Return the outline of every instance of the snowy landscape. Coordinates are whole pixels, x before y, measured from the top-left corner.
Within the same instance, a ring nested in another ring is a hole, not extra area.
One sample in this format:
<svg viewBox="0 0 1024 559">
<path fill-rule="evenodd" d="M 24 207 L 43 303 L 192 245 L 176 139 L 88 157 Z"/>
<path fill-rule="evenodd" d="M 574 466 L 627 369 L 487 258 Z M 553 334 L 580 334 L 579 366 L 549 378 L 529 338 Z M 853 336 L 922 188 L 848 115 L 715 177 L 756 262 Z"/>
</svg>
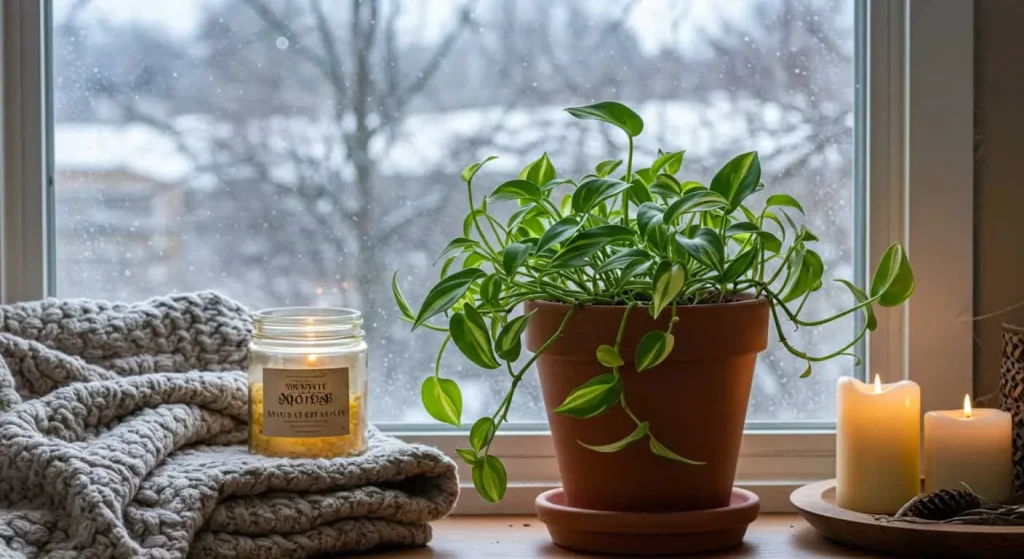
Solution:
<svg viewBox="0 0 1024 559">
<path fill-rule="evenodd" d="M 58 295 L 134 300 L 172 291 L 217 289 L 255 308 L 309 304 L 350 306 L 364 310 L 370 348 L 371 420 L 378 423 L 430 421 L 419 404 L 419 384 L 432 366 L 437 341 L 399 321 L 389 293 L 394 270 L 414 305 L 438 277 L 433 258 L 449 238 L 460 235 L 467 207 L 459 170 L 489 155 L 500 156 L 475 182 L 484 193 L 546 151 L 562 176 L 580 176 L 601 160 L 623 156 L 625 140 L 608 127 L 572 119 L 561 108 L 611 98 L 627 103 L 645 118 L 646 128 L 637 145 L 640 163 L 652 159 L 658 148 L 687 151 L 681 178 L 706 182 L 730 156 L 756 148 L 764 166 L 765 195 L 785 188 L 808 207 L 807 226 L 818 235 L 829 278 L 854 278 L 857 273 L 857 190 L 854 183 L 854 0 L 737 0 L 732 2 L 649 0 L 369 0 L 337 2 L 310 0 L 190 0 L 152 13 L 126 0 L 54 0 L 54 149 Z M 836 377 L 855 372 L 851 359 L 820 365 L 810 379 L 798 379 L 804 364 L 774 346 L 760 358 L 748 419 L 754 422 L 832 421 Z M 476 417 L 494 405 L 505 384 L 451 353 L 442 366 L 464 389 L 466 417 Z M 855 326 L 852 317 L 818 329 L 796 331 L 791 340 L 824 353 L 848 339 Z M 528 424 L 545 421 L 535 377 L 518 394 L 511 420 Z M 807 316 L 824 316 L 849 305 L 847 290 L 827 284 L 807 308 Z"/>
</svg>

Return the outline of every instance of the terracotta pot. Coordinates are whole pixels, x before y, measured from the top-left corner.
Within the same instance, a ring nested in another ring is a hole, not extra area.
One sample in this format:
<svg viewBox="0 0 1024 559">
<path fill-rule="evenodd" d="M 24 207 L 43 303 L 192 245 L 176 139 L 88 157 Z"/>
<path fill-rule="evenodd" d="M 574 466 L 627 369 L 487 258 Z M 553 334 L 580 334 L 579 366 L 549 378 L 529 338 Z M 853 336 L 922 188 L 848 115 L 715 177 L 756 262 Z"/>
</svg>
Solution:
<svg viewBox="0 0 1024 559">
<path fill-rule="evenodd" d="M 678 455 L 707 463 L 693 466 L 658 457 L 650 451 L 646 438 L 617 453 L 597 453 L 577 443 L 606 444 L 619 440 L 634 431 L 636 425 L 619 406 L 595 418 L 581 419 L 553 412 L 573 389 L 608 370 L 599 364 L 594 353 L 600 344 L 613 345 L 625 306 L 585 306 L 570 319 L 564 334 L 536 361 L 567 505 L 581 509 L 615 511 L 681 511 L 719 508 L 729 506 L 757 354 L 766 348 L 770 307 L 766 300 L 749 298 L 738 302 L 677 308 L 680 320 L 674 327 L 675 346 L 669 357 L 657 367 L 637 373 L 633 366 L 635 349 L 642 336 L 653 329 L 665 330 L 671 313 L 664 312 L 656 322 L 645 308 L 634 308 L 627 322 L 621 354 L 626 364 L 620 370 L 628 403 L 639 418 L 650 422 L 651 433 Z M 527 330 L 527 349 L 535 351 L 556 332 L 570 306 L 536 300 L 525 304 L 527 312 L 537 310 Z"/>
</svg>

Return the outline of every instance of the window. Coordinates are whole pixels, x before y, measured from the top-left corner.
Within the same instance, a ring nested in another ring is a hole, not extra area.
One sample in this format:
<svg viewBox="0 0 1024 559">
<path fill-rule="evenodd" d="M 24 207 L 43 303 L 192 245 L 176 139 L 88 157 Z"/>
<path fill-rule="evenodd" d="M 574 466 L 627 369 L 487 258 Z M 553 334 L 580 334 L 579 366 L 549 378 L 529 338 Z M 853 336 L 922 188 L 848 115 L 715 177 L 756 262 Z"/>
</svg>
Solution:
<svg viewBox="0 0 1024 559">
<path fill-rule="evenodd" d="M 807 225 L 821 236 L 826 264 L 837 277 L 853 277 L 863 259 L 861 186 L 854 182 L 855 66 L 855 3 L 849 0 L 732 2 L 719 9 L 714 2 L 595 2 L 591 0 L 443 2 L 404 1 L 286 2 L 275 0 L 190 0 L 151 10 L 111 0 L 55 0 L 52 32 L 56 253 L 56 294 L 134 300 L 175 290 L 217 288 L 255 308 L 295 304 L 349 305 L 366 310 L 375 377 L 371 416 L 378 422 L 429 423 L 418 401 L 419 386 L 439 342 L 397 320 L 390 292 L 391 272 L 396 270 L 410 300 L 419 300 L 438 275 L 433 255 L 461 230 L 466 205 L 457 170 L 492 153 L 502 156 L 477 182 L 485 190 L 547 150 L 560 172 L 580 176 L 595 162 L 623 154 L 623 139 L 592 123 L 574 121 L 559 108 L 607 98 L 628 100 L 648 121 L 639 146 L 648 159 L 655 148 L 687 149 L 688 176 L 704 181 L 732 155 L 753 148 L 760 150 L 770 188 L 785 188 L 814 208 Z M 811 380 L 797 380 L 803 365 L 780 347 L 762 355 L 750 409 L 751 422 L 831 421 L 835 378 L 854 371 L 850 360 L 822 365 Z M 452 351 L 443 366 L 466 390 L 466 418 L 491 411 L 505 393 L 504 378 L 489 379 Z M 805 346 L 840 346 L 855 328 L 852 319 L 795 336 Z M 534 376 L 513 408 L 515 422 L 544 422 L 544 412 Z M 839 285 L 817 298 L 812 314 L 832 314 L 847 298 Z"/>
<path fill-rule="evenodd" d="M 842 359 L 817 368 L 811 379 L 797 379 L 803 366 L 776 345 L 760 356 L 739 478 L 766 480 L 829 475 L 835 380 L 839 375 L 872 372 L 930 382 L 922 405 L 931 409 L 970 383 L 970 332 L 954 321 L 970 311 L 970 278 L 941 273 L 949 264 L 970 267 L 970 122 L 949 116 L 971 111 L 970 11 L 953 0 L 924 4 L 879 0 L 614 1 L 610 0 L 364 0 L 349 2 L 266 0 L 185 0 L 140 6 L 123 0 L 51 0 L 40 3 L 4 3 L 3 43 L 5 78 L 3 292 L 6 302 L 49 295 L 134 300 L 172 291 L 218 289 L 254 307 L 309 304 L 342 305 L 365 309 L 372 354 L 372 421 L 400 428 L 439 430 L 418 405 L 419 384 L 432 363 L 436 343 L 397 320 L 389 288 L 393 269 L 415 303 L 435 278 L 434 252 L 461 230 L 466 200 L 457 176 L 463 165 L 492 154 L 501 156 L 476 182 L 483 191 L 547 150 L 561 174 L 582 175 L 592 163 L 624 151 L 619 138 L 599 125 L 569 119 L 561 107 L 604 99 L 622 99 L 639 111 L 648 125 L 638 145 L 641 160 L 658 146 L 688 150 L 684 173 L 700 181 L 739 150 L 759 149 L 768 186 L 794 192 L 811 210 L 806 224 L 818 235 L 830 276 L 865 281 L 868 264 L 892 241 L 908 242 L 920 286 L 910 307 L 883 314 L 881 330 L 858 352 L 871 360 L 861 369 Z M 535 380 L 519 392 L 512 419 L 529 435 L 509 435 L 507 448 L 524 459 L 509 463 L 511 477 L 546 481 L 556 475 L 543 434 L 544 412 Z M 445 375 L 460 379 L 467 418 L 494 406 L 503 389 L 450 351 Z M 834 347 L 857 327 L 852 319 L 792 334 L 804 347 Z M 809 314 L 828 315 L 847 300 L 846 290 L 828 287 Z M 929 349 L 937 340 L 947 351 L 940 357 Z M 807 429 L 825 429 L 817 439 L 803 434 Z"/>
</svg>

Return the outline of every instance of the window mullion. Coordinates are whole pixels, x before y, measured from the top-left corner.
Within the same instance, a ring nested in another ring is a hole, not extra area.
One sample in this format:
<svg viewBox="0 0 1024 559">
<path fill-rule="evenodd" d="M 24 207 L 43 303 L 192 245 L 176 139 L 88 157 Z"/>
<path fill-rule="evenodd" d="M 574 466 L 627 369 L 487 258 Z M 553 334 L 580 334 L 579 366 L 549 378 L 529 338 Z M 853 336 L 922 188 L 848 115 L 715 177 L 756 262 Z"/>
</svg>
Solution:
<svg viewBox="0 0 1024 559">
<path fill-rule="evenodd" d="M 47 127 L 47 70 L 44 25 L 45 2 L 4 2 L 2 6 L 2 37 L 4 86 L 2 107 L 3 141 L 2 248 L 0 290 L 4 303 L 42 298 L 46 293 L 48 248 L 47 239 Z"/>
</svg>

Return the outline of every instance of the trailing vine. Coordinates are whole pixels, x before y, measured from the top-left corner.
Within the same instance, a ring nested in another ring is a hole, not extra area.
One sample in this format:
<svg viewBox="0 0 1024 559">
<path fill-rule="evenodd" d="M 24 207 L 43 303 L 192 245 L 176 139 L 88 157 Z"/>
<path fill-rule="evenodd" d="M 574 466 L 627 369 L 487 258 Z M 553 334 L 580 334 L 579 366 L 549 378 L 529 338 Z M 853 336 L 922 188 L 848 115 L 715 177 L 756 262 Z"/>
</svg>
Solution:
<svg viewBox="0 0 1024 559">
<path fill-rule="evenodd" d="M 506 394 L 493 414 L 476 419 L 469 432 L 469 448 L 459 448 L 459 456 L 473 468 L 473 483 L 484 499 L 501 500 L 508 485 L 504 465 L 490 450 L 496 433 L 506 423 L 518 385 L 534 363 L 563 333 L 578 309 L 590 304 L 621 305 L 625 308 L 616 339 L 599 347 L 595 358 L 609 370 L 573 390 L 555 412 L 582 418 L 598 416 L 618 406 L 637 424 L 634 432 L 619 441 L 585 446 L 597 452 L 615 452 L 646 438 L 651 451 L 664 458 L 694 465 L 702 464 L 675 454 L 652 435 L 649 423 L 630 410 L 620 377 L 623 333 L 632 308 L 643 306 L 656 318 L 670 311 L 669 327 L 644 334 L 631 361 L 638 372 L 656 368 L 673 350 L 677 306 L 724 303 L 741 292 L 768 299 L 781 345 L 808 364 L 801 378 L 811 375 L 813 363 L 844 355 L 857 357 L 851 350 L 877 323 L 872 306 L 893 307 L 906 301 L 914 290 L 914 277 L 903 247 L 895 243 L 882 255 L 867 293 L 849 281 L 837 280 L 851 292 L 854 304 L 831 316 L 807 320 L 801 315 L 808 298 L 823 287 L 824 263 L 811 245 L 819 239 L 789 214 L 805 210 L 793 196 L 781 192 L 768 196 L 758 212 L 746 204 L 750 196 L 764 188 L 757 152 L 742 153 L 725 164 L 707 184 L 678 178 L 686 152 L 662 152 L 648 167 L 633 169 L 634 140 L 643 130 L 643 119 L 620 102 L 604 102 L 566 110 L 572 117 L 602 121 L 619 128 L 628 138 L 625 171 L 617 175 L 623 160 L 599 161 L 593 172 L 577 179 L 560 176 L 546 153 L 477 202 L 474 196 L 474 177 L 494 156 L 464 168 L 461 177 L 466 186 L 469 209 L 463 224 L 463 235 L 454 239 L 440 252 L 441 276 L 415 313 L 399 289 L 397 271 L 392 280 L 393 294 L 403 318 L 416 327 L 445 332 L 432 373 L 421 385 L 421 398 L 426 411 L 437 420 L 460 427 L 463 399 L 456 381 L 441 376 L 441 357 L 451 343 L 474 364 L 484 369 L 505 369 L 510 379 Z M 816 356 L 793 346 L 786 336 L 780 314 L 798 327 L 820 326 L 856 312 L 864 313 L 863 327 L 846 345 Z M 534 300 L 554 301 L 571 306 L 558 329 L 525 363 L 516 367 L 522 353 L 522 336 L 533 314 L 514 315 L 522 303 Z M 517 202 L 518 206 L 508 219 L 499 219 L 489 211 L 492 204 Z"/>
</svg>

